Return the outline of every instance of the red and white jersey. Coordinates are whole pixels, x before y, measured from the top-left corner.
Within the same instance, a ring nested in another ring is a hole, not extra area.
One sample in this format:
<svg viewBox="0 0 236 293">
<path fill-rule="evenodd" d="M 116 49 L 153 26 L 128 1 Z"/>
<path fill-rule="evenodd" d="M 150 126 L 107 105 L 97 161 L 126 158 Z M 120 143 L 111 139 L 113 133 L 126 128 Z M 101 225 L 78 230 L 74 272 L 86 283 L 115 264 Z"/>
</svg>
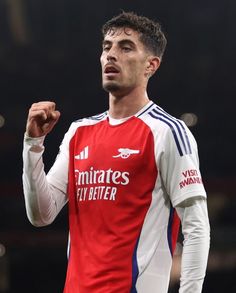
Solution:
<svg viewBox="0 0 236 293">
<path fill-rule="evenodd" d="M 63 140 L 57 160 L 47 176 L 50 183 L 64 192 L 68 194 L 69 206 L 70 244 L 68 267 L 64 293 L 162 293 L 167 292 L 173 253 L 176 242 L 179 226 L 179 220 L 176 214 L 174 207 L 184 200 L 196 196 L 206 196 L 200 175 L 196 141 L 183 122 L 171 116 L 151 101 L 142 110 L 121 124 L 111 126 L 107 113 L 79 120 L 73 123 Z"/>
</svg>

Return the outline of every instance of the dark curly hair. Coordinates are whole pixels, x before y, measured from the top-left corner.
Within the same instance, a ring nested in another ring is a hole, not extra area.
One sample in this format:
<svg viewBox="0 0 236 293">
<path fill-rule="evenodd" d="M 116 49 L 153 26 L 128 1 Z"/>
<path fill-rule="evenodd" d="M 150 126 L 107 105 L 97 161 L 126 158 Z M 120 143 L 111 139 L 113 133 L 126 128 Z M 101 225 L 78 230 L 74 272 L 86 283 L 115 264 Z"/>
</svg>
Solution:
<svg viewBox="0 0 236 293">
<path fill-rule="evenodd" d="M 133 12 L 123 12 L 109 20 L 103 25 L 102 30 L 103 36 L 104 38 L 106 34 L 111 32 L 117 28 L 129 28 L 134 30 L 140 33 L 140 40 L 148 50 L 158 57 L 162 58 L 164 53 L 167 42 L 166 38 L 163 32 L 159 23 L 152 20 L 146 17 L 137 15 Z"/>
</svg>

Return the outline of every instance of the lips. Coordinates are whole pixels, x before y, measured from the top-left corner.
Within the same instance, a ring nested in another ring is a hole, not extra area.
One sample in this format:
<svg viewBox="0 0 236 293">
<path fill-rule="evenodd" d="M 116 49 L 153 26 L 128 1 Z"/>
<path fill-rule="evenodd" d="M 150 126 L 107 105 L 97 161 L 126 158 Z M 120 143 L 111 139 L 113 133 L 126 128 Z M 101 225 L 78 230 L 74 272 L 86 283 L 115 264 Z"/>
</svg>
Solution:
<svg viewBox="0 0 236 293">
<path fill-rule="evenodd" d="M 105 74 L 116 74 L 120 72 L 118 68 L 116 66 L 112 65 L 106 65 L 104 71 Z"/>
</svg>

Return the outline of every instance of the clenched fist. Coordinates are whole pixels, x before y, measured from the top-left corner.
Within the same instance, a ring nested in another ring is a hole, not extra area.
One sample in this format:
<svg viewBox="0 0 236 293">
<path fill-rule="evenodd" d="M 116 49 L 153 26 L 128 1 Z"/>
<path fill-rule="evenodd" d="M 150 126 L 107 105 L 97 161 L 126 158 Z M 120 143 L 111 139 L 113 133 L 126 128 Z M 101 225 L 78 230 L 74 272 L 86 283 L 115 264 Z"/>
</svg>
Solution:
<svg viewBox="0 0 236 293">
<path fill-rule="evenodd" d="M 41 101 L 43 102 L 34 103 L 29 110 L 29 111 L 26 128 L 26 132 L 29 137 L 38 137 L 43 136 L 49 133 L 57 122 L 60 116 L 60 112 L 56 110 L 56 105 L 54 102 L 48 101 Z"/>
</svg>

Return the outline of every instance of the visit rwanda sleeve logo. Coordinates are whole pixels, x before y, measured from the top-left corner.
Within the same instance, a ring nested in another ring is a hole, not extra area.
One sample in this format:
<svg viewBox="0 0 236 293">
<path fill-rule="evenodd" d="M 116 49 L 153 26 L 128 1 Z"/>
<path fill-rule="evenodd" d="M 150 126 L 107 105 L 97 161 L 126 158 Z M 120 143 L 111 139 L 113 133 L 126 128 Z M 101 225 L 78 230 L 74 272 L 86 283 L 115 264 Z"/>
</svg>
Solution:
<svg viewBox="0 0 236 293">
<path fill-rule="evenodd" d="M 179 183 L 180 189 L 181 189 L 189 185 L 194 184 L 202 184 L 202 180 L 200 176 L 199 175 L 198 170 L 194 169 L 189 169 L 191 170 L 187 170 L 183 172 L 182 171 L 183 178 L 182 176 L 183 180 Z"/>
</svg>

